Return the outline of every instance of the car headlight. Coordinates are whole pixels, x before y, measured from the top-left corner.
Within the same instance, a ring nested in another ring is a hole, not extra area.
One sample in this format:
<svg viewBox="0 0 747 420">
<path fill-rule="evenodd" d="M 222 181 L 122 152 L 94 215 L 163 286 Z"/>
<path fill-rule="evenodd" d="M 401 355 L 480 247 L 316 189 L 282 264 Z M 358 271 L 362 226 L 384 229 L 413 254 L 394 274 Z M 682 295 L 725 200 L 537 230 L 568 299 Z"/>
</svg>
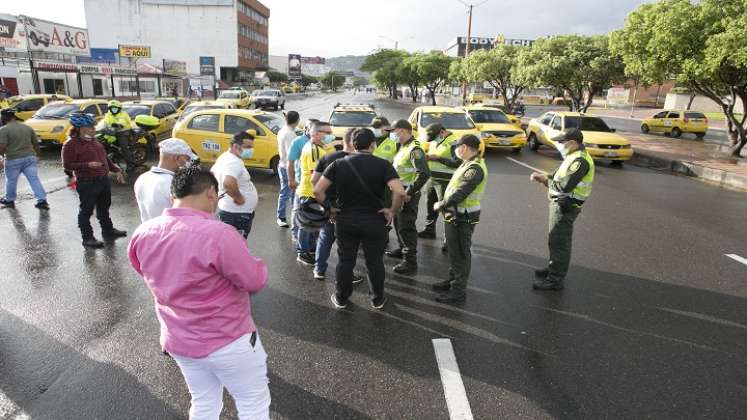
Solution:
<svg viewBox="0 0 747 420">
<path fill-rule="evenodd" d="M 480 134 L 482 139 L 483 138 L 487 138 L 491 137 L 491 134 L 488 132 L 482 132 Z"/>
<path fill-rule="evenodd" d="M 64 131 L 65 127 L 63 126 L 55 126 L 51 131 L 51 133 L 58 133 Z"/>
</svg>

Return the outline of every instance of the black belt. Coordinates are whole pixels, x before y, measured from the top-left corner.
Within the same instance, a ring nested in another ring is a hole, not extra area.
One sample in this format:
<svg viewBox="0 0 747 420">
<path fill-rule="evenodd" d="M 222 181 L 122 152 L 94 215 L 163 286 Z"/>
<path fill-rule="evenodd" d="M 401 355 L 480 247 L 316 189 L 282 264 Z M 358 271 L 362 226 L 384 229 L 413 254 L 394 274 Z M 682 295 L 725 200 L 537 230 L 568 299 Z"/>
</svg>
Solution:
<svg viewBox="0 0 747 420">
<path fill-rule="evenodd" d="M 577 199 L 572 197 L 564 196 L 552 196 L 551 199 L 553 201 L 558 202 L 558 200 L 566 198 L 570 200 L 573 204 L 578 206 L 581 207 L 584 203 L 585 201 Z"/>
</svg>

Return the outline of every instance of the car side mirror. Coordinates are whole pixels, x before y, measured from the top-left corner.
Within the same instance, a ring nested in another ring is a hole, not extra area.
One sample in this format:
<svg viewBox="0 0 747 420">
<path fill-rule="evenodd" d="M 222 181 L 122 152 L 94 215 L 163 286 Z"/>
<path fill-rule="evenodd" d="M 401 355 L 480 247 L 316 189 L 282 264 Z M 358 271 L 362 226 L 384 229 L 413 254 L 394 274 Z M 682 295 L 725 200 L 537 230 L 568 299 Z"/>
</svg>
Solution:
<svg viewBox="0 0 747 420">
<path fill-rule="evenodd" d="M 247 131 L 245 132 L 254 137 L 257 137 L 257 131 L 253 129 L 248 129 L 250 130 L 245 130 Z"/>
</svg>

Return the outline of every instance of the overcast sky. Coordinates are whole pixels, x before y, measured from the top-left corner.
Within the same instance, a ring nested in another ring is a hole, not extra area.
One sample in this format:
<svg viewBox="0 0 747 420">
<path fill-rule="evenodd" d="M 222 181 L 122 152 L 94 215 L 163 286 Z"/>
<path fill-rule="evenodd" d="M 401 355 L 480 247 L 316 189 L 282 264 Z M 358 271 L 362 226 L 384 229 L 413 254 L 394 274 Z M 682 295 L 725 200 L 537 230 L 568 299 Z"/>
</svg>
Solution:
<svg viewBox="0 0 747 420">
<path fill-rule="evenodd" d="M 443 49 L 458 36 L 466 35 L 467 18 L 466 7 L 456 0 L 260 0 L 271 9 L 270 28 L 270 55 L 294 53 L 310 56 L 364 55 L 377 48 L 394 46 L 395 41 L 399 41 L 399 47 L 412 51 L 419 50 Z M 569 33 L 586 34 L 606 33 L 623 25 L 625 16 L 639 5 L 650 0 L 490 0 L 474 9 L 472 35 L 492 37 L 501 32 L 507 38 L 532 39 L 543 36 Z M 82 27 L 86 26 L 83 0 L 0 0 L 0 12 L 22 14 Z M 473 0 L 474 4 L 480 4 L 484 0 Z"/>
</svg>

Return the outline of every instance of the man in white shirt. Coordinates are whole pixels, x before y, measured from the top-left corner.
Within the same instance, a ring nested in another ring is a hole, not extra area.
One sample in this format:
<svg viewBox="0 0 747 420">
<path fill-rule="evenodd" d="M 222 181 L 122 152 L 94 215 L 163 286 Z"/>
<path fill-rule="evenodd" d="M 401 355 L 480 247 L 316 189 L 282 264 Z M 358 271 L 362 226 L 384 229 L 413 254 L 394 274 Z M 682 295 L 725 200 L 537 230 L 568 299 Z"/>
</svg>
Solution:
<svg viewBox="0 0 747 420">
<path fill-rule="evenodd" d="M 218 217 L 221 221 L 236 228 L 238 232 L 247 238 L 251 230 L 254 213 L 258 200 L 258 194 L 244 163 L 244 159 L 250 159 L 253 155 L 253 145 L 254 137 L 246 132 L 239 132 L 234 135 L 230 145 L 230 149 L 219 156 L 211 170 L 219 182 L 219 190 Z"/>
<path fill-rule="evenodd" d="M 190 161 L 198 159 L 185 141 L 175 138 L 170 138 L 159 143 L 159 162 L 157 166 L 153 166 L 149 171 L 139 176 L 134 185 L 135 195 L 142 223 L 161 215 L 165 209 L 172 206 L 171 184 L 173 176 L 176 170 L 187 165 Z"/>
<path fill-rule="evenodd" d="M 287 219 L 287 205 L 294 202 L 294 193 L 289 184 L 287 168 L 288 164 L 288 152 L 293 141 L 298 135 L 295 131 L 301 119 L 297 111 L 289 111 L 285 116 L 286 124 L 277 134 L 279 156 L 278 173 L 280 180 L 280 189 L 277 207 L 277 222 L 278 226 L 286 228 L 289 226 Z"/>
</svg>

